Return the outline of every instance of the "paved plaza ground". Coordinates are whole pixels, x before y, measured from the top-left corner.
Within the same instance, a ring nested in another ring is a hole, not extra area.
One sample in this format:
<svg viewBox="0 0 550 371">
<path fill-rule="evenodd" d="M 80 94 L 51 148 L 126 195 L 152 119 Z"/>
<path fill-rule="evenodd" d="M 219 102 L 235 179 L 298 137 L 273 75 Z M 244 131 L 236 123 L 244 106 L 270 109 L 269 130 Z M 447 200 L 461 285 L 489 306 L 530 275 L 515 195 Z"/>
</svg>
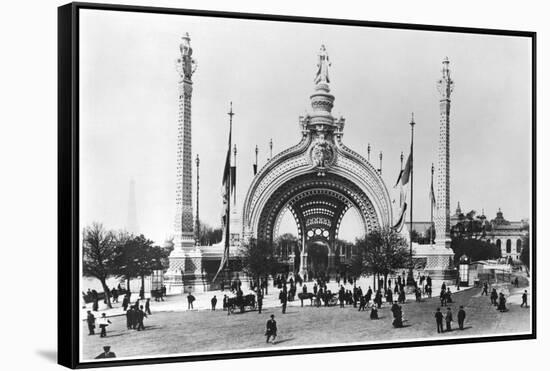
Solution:
<svg viewBox="0 0 550 371">
<path fill-rule="evenodd" d="M 454 293 L 451 306 L 455 319 L 459 305 L 464 305 L 467 315 L 464 331 L 458 330 L 455 321 L 453 332 L 438 334 L 435 326 L 434 313 L 439 304 L 439 298 L 424 299 L 419 303 L 409 300 L 403 306 L 405 328 L 392 328 L 392 316 L 387 303 L 379 311 L 380 320 L 369 320 L 369 311 L 359 312 L 352 305 L 341 309 L 337 306 L 316 308 L 305 305 L 301 308 L 298 300 L 287 308 L 287 313 L 282 315 L 280 306 L 269 306 L 260 314 L 254 311 L 230 315 L 221 310 L 170 311 L 169 308 L 187 306 L 183 296 L 170 297 L 163 305 L 152 304 L 153 314 L 145 318 L 145 331 L 126 330 L 126 317 L 116 314 L 117 309 L 112 310 L 110 319 L 113 323 L 108 328 L 108 336 L 102 339 L 98 335 L 88 336 L 87 325 L 82 323 L 84 359 L 91 359 L 101 352 L 103 345 L 109 345 L 118 357 L 132 357 L 229 350 L 261 349 L 267 346 L 271 349 L 299 346 L 308 346 L 360 342 L 370 342 L 426 338 L 430 339 L 516 333 L 526 333 L 530 331 L 530 309 L 520 308 L 521 294 L 526 287 L 515 288 L 508 284 L 499 284 L 496 289 L 506 294 L 509 311 L 501 314 L 490 302 L 489 297 L 480 295 L 481 289 L 473 288 Z M 275 314 L 279 330 L 277 344 L 265 344 L 265 324 L 271 313 Z M 218 307 L 222 305 L 219 297 Z"/>
</svg>

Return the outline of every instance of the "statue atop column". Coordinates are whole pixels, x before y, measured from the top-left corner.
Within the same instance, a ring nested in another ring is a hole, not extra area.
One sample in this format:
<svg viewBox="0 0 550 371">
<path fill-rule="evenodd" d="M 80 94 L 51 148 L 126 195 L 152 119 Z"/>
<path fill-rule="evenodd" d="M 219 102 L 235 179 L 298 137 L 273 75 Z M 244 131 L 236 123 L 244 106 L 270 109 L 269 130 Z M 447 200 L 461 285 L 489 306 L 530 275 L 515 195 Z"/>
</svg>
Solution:
<svg viewBox="0 0 550 371">
<path fill-rule="evenodd" d="M 191 78 L 196 69 L 197 65 L 196 60 L 192 56 L 193 50 L 190 44 L 190 37 L 188 33 L 183 36 L 179 47 L 181 56 L 177 59 L 176 63 L 176 67 L 179 73 L 181 78 L 191 81 Z"/>
<path fill-rule="evenodd" d="M 318 54 L 318 61 L 317 65 L 318 69 L 316 75 L 314 79 L 315 84 L 326 83 L 330 83 L 329 75 L 328 73 L 328 69 L 331 64 L 329 60 L 328 53 L 327 53 L 324 45 L 322 45 Z"/>
</svg>

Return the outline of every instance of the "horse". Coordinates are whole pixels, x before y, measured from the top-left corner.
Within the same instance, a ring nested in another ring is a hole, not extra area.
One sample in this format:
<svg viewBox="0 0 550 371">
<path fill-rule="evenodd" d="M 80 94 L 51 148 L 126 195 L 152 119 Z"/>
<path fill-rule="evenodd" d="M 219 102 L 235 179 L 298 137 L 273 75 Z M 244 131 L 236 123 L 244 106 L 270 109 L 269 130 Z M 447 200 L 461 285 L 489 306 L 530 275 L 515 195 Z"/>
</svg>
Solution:
<svg viewBox="0 0 550 371">
<path fill-rule="evenodd" d="M 301 305 L 303 308 L 303 301 L 309 299 L 310 301 L 310 306 L 313 306 L 313 301 L 316 296 L 312 293 L 300 293 L 299 292 L 298 297 L 301 301 Z"/>
</svg>

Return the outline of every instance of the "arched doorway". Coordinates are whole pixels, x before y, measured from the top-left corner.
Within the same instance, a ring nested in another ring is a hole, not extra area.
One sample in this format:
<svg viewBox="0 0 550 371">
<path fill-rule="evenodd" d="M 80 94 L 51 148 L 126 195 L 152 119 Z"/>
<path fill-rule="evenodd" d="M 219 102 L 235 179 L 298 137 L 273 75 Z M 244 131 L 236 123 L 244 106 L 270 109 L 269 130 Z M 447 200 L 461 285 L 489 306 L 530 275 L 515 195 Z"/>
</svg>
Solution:
<svg viewBox="0 0 550 371">
<path fill-rule="evenodd" d="M 327 272 L 328 268 L 328 260 L 329 250 L 328 246 L 326 242 L 320 241 L 315 241 L 310 243 L 309 243 L 307 248 L 308 256 L 307 269 L 313 277 L 318 277 L 323 275 Z"/>
</svg>

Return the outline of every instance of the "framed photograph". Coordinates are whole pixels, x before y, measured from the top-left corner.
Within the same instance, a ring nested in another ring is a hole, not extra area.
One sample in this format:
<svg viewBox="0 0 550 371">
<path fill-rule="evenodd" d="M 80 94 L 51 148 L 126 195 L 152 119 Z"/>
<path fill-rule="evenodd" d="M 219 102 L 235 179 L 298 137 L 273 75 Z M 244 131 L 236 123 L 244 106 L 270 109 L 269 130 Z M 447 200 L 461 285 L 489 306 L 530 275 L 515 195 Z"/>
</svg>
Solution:
<svg viewBox="0 0 550 371">
<path fill-rule="evenodd" d="M 536 201 L 535 32 L 454 27 L 99 4 L 72 3 L 59 8 L 59 216 L 59 363 L 71 368 L 204 360 L 526 339 L 536 338 Z"/>
</svg>

